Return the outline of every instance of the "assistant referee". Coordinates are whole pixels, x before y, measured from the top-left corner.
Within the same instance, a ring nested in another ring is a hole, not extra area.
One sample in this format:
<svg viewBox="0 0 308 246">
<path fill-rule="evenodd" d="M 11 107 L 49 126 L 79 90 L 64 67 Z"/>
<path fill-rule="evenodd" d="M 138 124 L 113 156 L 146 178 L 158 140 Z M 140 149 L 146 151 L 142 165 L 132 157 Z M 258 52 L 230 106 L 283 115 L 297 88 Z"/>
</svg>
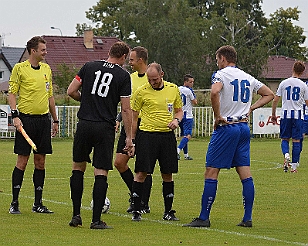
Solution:
<svg viewBox="0 0 308 246">
<path fill-rule="evenodd" d="M 9 102 L 14 126 L 16 127 L 14 153 L 18 155 L 16 165 L 12 174 L 12 201 L 10 206 L 9 213 L 14 214 L 20 214 L 18 199 L 23 180 L 24 173 L 31 153 L 31 147 L 20 132 L 21 125 L 33 141 L 37 147 L 37 151 L 33 151 L 34 155 L 34 167 L 33 180 L 35 192 L 35 198 L 32 211 L 39 213 L 54 213 L 42 204 L 42 195 L 45 177 L 45 162 L 46 154 L 52 154 L 51 136 L 55 136 L 58 131 L 58 120 L 55 107 L 55 101 L 53 96 L 52 77 L 52 73 L 50 67 L 45 63 L 41 63 L 47 53 L 46 46 L 46 42 L 41 36 L 35 36 L 28 41 L 26 47 L 29 54 L 29 59 L 23 62 L 16 64 L 13 68 L 9 83 Z M 51 120 L 49 115 L 50 113 L 53 120 L 51 133 Z"/>
</svg>

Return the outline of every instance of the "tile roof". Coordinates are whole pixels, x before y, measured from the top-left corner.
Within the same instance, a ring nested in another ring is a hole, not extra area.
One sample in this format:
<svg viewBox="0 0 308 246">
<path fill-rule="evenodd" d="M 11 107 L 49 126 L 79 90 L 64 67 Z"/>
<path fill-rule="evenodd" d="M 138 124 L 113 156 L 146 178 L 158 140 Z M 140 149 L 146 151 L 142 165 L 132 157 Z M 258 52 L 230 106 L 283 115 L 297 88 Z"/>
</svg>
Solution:
<svg viewBox="0 0 308 246">
<path fill-rule="evenodd" d="M 11 68 L 8 69 L 12 69 L 16 63 L 18 63 L 25 49 L 26 48 L 10 47 L 2 47 L 1 50 L 2 53 L 5 57 L 11 67 Z"/>
<path fill-rule="evenodd" d="M 53 71 L 53 72 L 57 72 L 57 65 L 65 63 L 65 64 L 73 67 L 78 69 L 82 67 L 85 63 L 89 61 L 107 59 L 108 57 L 108 52 L 110 48 L 115 42 L 119 41 L 119 39 L 112 37 L 93 37 L 93 48 L 86 48 L 84 42 L 84 37 L 64 36 L 42 36 L 47 42 L 47 54 L 45 58 L 46 63 L 48 63 Z"/>
<path fill-rule="evenodd" d="M 296 60 L 295 58 L 291 58 L 284 56 L 269 56 L 267 66 L 267 68 L 265 68 L 263 73 L 262 76 L 263 77 L 269 80 L 280 80 L 291 77 L 292 75 L 292 69 L 293 65 Z M 308 77 L 308 68 L 307 63 L 305 63 L 306 67 L 306 70 L 301 78 L 303 79 L 307 79 Z"/>
<path fill-rule="evenodd" d="M 84 63 L 89 61 L 107 59 L 108 57 L 108 52 L 112 44 L 120 40 L 115 37 L 100 37 L 90 36 L 90 39 L 86 40 L 90 42 L 93 48 L 86 48 L 85 44 L 85 37 L 81 36 L 48 36 L 44 35 L 43 37 L 47 42 L 47 49 L 48 53 L 45 58 L 46 61 L 54 72 L 58 72 L 57 66 L 64 63 L 70 66 L 78 69 L 82 67 Z M 292 76 L 292 67 L 296 59 L 278 55 L 276 56 L 269 56 L 267 65 L 262 75 L 268 81 L 281 80 Z M 1 52 L 6 60 L 12 67 L 23 58 L 23 55 L 28 56 L 25 48 L 6 47 L 2 47 Z M 306 63 L 307 68 L 305 73 L 303 74 L 302 79 L 307 80 L 308 78 L 308 64 Z"/>
</svg>

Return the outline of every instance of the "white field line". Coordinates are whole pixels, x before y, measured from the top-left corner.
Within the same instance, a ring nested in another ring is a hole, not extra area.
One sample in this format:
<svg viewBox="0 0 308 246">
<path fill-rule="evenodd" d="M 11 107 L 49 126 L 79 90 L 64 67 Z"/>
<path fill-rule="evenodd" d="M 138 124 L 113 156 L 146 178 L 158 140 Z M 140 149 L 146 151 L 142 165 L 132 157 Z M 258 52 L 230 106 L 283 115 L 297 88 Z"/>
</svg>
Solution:
<svg viewBox="0 0 308 246">
<path fill-rule="evenodd" d="M 274 242 L 289 244 L 294 245 L 308 246 L 308 244 L 306 243 L 297 242 L 293 242 L 265 236 L 255 235 L 248 233 L 242 233 L 231 231 L 222 230 L 209 228 L 188 228 L 191 229 L 195 229 L 212 231 L 221 233 L 226 234 L 236 235 L 238 236 L 251 238 Z M 157 223 L 176 226 L 181 226 L 183 225 L 179 223 L 160 220 L 155 220 L 146 218 L 142 218 L 142 220 Z M 268 164 L 274 164 L 274 167 L 257 169 L 252 171 L 258 171 L 272 169 L 277 169 L 282 167 L 282 164 L 273 162 Z M 55 201 L 53 200 L 43 199 L 43 201 L 67 206 L 71 206 L 72 205 L 65 202 Z M 132 215 L 118 213 L 114 212 L 109 212 L 109 214 L 114 215 L 120 217 L 130 218 L 131 216 Z M 69 177 L 65 178 L 47 178 L 45 179 L 56 180 L 62 180 L 69 179 Z M 91 210 L 91 207 L 83 206 L 82 205 L 82 209 L 87 210 Z M 185 173 L 185 175 L 196 175 L 194 174 L 200 175 L 200 173 Z M 34 198 L 35 197 L 26 196 L 22 196 L 20 197 L 27 198 L 33 200 Z M 1 192 L 0 194 L 3 195 L 11 196 L 11 194 Z M 251 162 L 264 162 L 268 163 L 269 162 L 263 161 L 251 160 Z M 12 179 L 0 179 L 1 181 L 10 180 Z M 93 176 L 89 177 L 84 177 L 87 178 L 93 178 Z M 158 173 L 157 176 L 161 176 Z M 174 174 L 177 175 L 182 175 L 180 174 Z"/>
<path fill-rule="evenodd" d="M 206 230 L 216 232 L 224 234 L 236 235 L 237 236 L 251 238 L 256 239 L 260 239 L 266 241 L 281 243 L 293 245 L 308 246 L 308 244 L 307 243 L 295 242 L 284 240 L 279 239 L 265 236 L 256 235 L 249 233 L 242 233 L 238 232 L 215 229 L 203 227 L 204 228 L 184 228 L 186 229 L 195 230 L 193 229 Z M 179 226 L 183 227 L 181 223 L 161 220 L 155 220 L 146 218 L 142 218 L 143 221 L 147 221 L 166 225 Z M 64 202 L 57 201 L 53 200 L 43 199 L 43 201 L 67 206 L 71 206 L 71 204 Z M 129 218 L 131 217 L 131 215 L 118 213 L 116 212 L 108 212 L 109 214 L 120 217 Z M 87 206 L 82 206 L 82 209 L 87 210 L 91 210 L 91 207 Z M 35 197 L 25 196 L 19 196 L 21 197 L 33 200 L 34 198 Z M 1 192 L 0 195 L 4 195 L 11 196 L 11 194 Z"/>
</svg>

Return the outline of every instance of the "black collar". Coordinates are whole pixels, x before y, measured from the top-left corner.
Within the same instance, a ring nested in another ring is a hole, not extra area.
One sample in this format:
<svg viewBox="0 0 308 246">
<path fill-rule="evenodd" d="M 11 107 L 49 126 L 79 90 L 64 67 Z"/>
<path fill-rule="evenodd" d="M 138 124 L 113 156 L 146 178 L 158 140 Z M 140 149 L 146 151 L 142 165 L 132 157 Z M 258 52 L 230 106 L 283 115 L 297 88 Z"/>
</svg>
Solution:
<svg viewBox="0 0 308 246">
<path fill-rule="evenodd" d="M 35 68 L 32 64 L 31 67 L 32 68 L 36 70 L 39 70 L 40 69 L 40 65 L 39 65 L 36 67 Z"/>
</svg>

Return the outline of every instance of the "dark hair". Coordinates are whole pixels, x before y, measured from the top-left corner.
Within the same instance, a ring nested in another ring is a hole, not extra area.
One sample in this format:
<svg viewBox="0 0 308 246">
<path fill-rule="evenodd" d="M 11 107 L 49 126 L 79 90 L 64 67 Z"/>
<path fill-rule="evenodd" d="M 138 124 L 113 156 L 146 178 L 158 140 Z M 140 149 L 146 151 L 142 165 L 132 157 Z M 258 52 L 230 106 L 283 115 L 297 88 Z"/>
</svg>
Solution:
<svg viewBox="0 0 308 246">
<path fill-rule="evenodd" d="M 27 43 L 26 47 L 29 54 L 30 56 L 31 52 L 31 49 L 33 49 L 37 50 L 38 48 L 39 43 L 40 43 L 46 44 L 47 43 L 42 37 L 38 36 L 35 36 L 31 38 Z"/>
<path fill-rule="evenodd" d="M 234 47 L 232 46 L 227 45 L 220 47 L 216 52 L 216 54 L 220 59 L 222 55 L 223 56 L 226 58 L 227 62 L 232 63 L 236 63 L 237 59 L 237 53 Z"/>
<path fill-rule="evenodd" d="M 109 56 L 115 58 L 120 58 L 124 55 L 128 55 L 130 49 L 128 45 L 126 43 L 122 42 L 117 42 L 115 43 L 114 43 L 111 47 L 109 51 Z"/>
<path fill-rule="evenodd" d="M 185 74 L 187 75 L 184 75 L 184 82 L 189 80 L 191 78 L 195 78 L 191 75 L 189 74 Z"/>
<path fill-rule="evenodd" d="M 142 58 L 142 59 L 147 65 L 148 57 L 148 50 L 145 48 L 141 46 L 137 46 L 135 47 L 130 51 L 135 51 L 136 53 L 137 58 Z"/>
<path fill-rule="evenodd" d="M 304 63 L 300 61 L 296 61 L 293 65 L 293 70 L 296 74 L 300 75 L 304 72 L 305 68 L 305 64 Z"/>
</svg>

